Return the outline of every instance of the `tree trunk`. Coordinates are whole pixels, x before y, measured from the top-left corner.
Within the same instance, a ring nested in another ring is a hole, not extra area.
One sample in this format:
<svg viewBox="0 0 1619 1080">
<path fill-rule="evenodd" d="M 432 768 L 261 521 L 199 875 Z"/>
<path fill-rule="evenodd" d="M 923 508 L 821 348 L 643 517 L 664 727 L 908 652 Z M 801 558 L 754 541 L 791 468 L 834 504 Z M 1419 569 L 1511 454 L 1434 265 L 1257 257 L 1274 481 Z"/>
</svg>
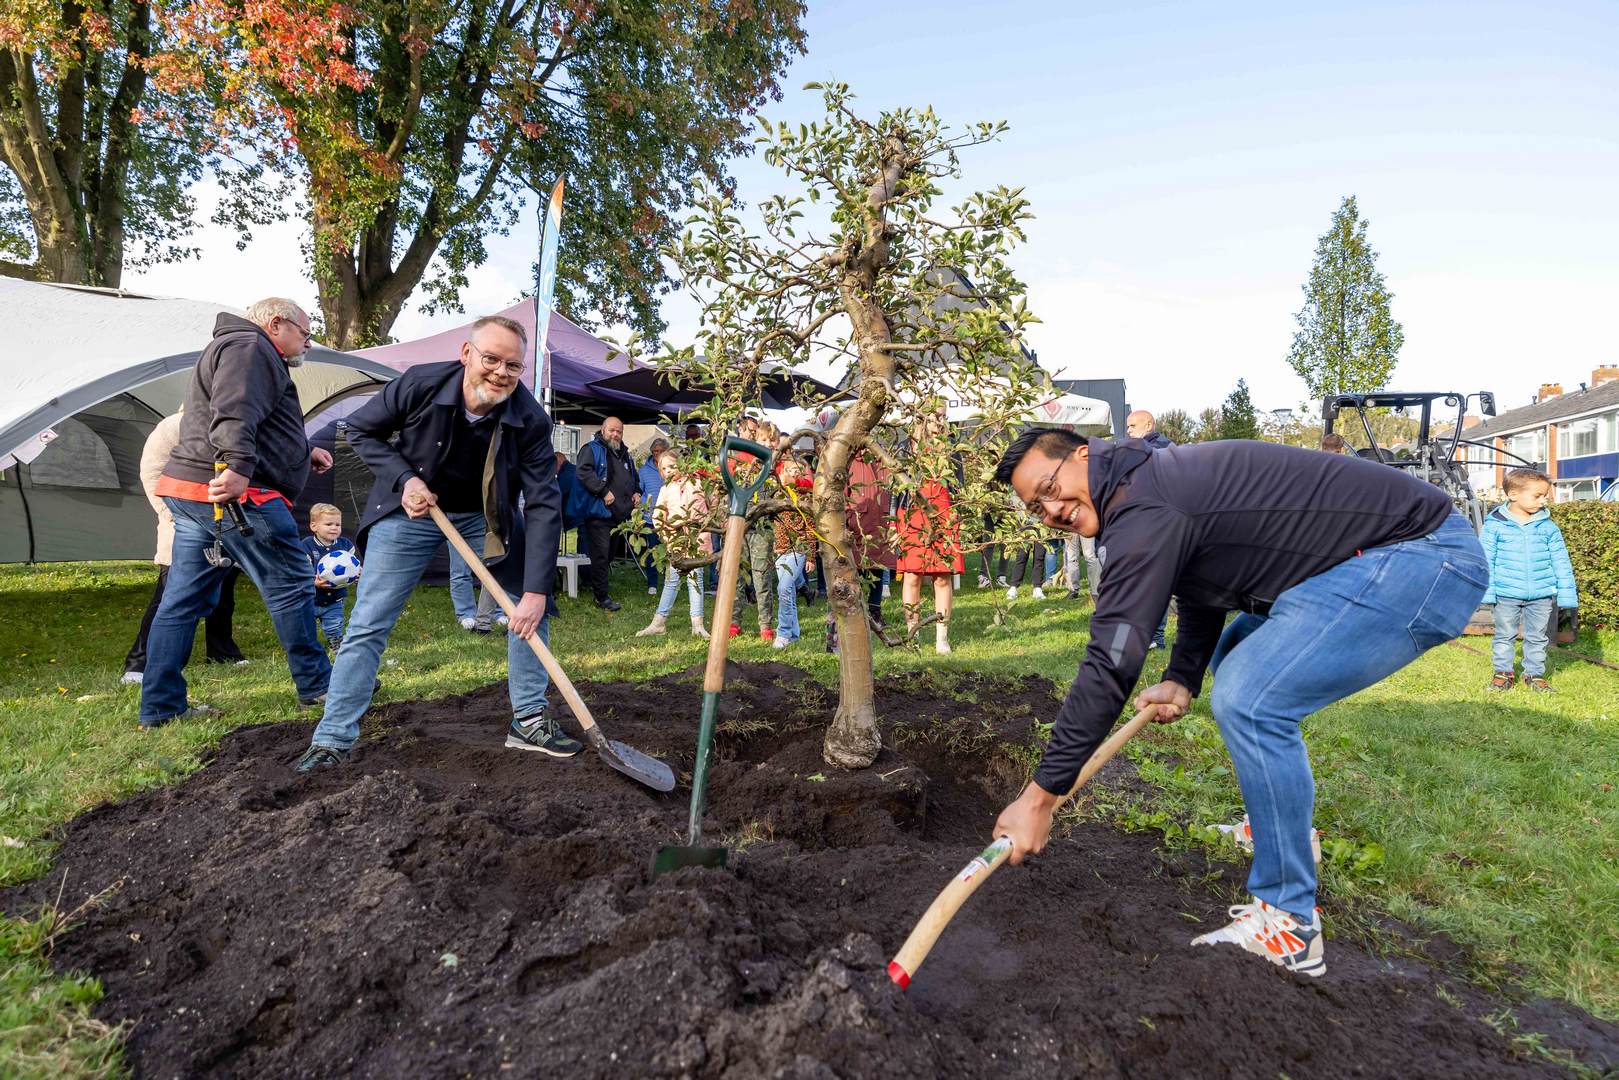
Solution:
<svg viewBox="0 0 1619 1080">
<path fill-rule="evenodd" d="M 871 637 L 867 623 L 866 590 L 858 566 L 860 554 L 846 518 L 849 483 L 849 464 L 865 438 L 855 410 L 849 410 L 835 428 L 814 483 L 814 501 L 817 530 L 824 539 L 820 552 L 828 571 L 829 604 L 838 633 L 840 691 L 838 708 L 823 742 L 823 757 L 829 764 L 852 770 L 869 766 L 882 748 L 875 705 Z"/>
</svg>

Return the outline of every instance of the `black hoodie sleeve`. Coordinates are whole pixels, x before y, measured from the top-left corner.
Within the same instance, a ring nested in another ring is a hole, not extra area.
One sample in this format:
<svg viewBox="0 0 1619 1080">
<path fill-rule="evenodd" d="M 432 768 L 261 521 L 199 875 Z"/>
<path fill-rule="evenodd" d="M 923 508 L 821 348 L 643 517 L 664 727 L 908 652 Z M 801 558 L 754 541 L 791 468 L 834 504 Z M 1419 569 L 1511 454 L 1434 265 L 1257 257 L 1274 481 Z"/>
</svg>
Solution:
<svg viewBox="0 0 1619 1080">
<path fill-rule="evenodd" d="M 1206 669 L 1221 636 L 1228 611 L 1224 608 L 1196 605 L 1180 600 L 1178 607 L 1177 635 L 1170 662 L 1164 673 L 1164 680 L 1177 682 L 1187 687 L 1195 698 L 1199 693 Z"/>
<path fill-rule="evenodd" d="M 1040 787 L 1053 795 L 1066 795 L 1084 765 L 1118 719 L 1141 672 L 1157 622 L 1167 606 L 1189 534 L 1184 515 L 1172 509 L 1155 507 L 1124 514 L 1109 525 L 1105 539 L 1107 553 L 1099 589 L 1097 609 L 1091 620 L 1090 641 L 1078 673 L 1058 713 L 1050 740 L 1033 778 Z"/>
</svg>

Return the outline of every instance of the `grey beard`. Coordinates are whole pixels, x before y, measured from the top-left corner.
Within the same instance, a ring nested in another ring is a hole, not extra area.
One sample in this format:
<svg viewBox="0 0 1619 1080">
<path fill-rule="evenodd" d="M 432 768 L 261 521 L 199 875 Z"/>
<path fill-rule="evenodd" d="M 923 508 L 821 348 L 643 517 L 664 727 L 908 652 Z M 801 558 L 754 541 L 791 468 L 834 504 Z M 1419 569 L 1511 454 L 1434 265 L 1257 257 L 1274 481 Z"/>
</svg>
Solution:
<svg viewBox="0 0 1619 1080">
<path fill-rule="evenodd" d="M 473 388 L 474 395 L 480 404 L 491 406 L 498 405 L 510 396 L 511 390 L 504 393 L 494 393 L 482 383 L 478 383 Z"/>
</svg>

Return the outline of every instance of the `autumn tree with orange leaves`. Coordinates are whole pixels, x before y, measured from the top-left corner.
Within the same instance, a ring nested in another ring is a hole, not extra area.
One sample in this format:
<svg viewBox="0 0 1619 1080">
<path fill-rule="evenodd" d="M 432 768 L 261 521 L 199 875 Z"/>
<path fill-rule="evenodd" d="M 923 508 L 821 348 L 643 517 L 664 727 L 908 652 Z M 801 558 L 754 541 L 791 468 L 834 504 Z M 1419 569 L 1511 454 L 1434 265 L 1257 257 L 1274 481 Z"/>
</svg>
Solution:
<svg viewBox="0 0 1619 1080">
<path fill-rule="evenodd" d="M 185 257 L 184 237 L 194 216 L 188 186 L 210 172 L 226 192 L 215 218 L 249 236 L 253 225 L 297 214 L 306 218 L 326 342 L 347 349 L 384 340 L 405 303 L 423 285 L 428 310 L 455 307 L 469 270 L 486 259 L 485 240 L 515 224 L 527 195 L 564 175 L 570 180 L 558 288 L 559 307 L 657 331 L 658 294 L 666 288 L 658 250 L 676 236 L 676 215 L 696 177 L 726 187 L 725 161 L 748 148 L 750 113 L 777 93 L 776 79 L 803 43 L 800 0 L 622 0 L 616 2 L 508 0 L 187 0 L 166 4 L 137 0 L 11 0 L 0 15 L 0 254 L 12 258 L 0 270 L 53 280 L 115 284 L 133 239 L 140 259 Z"/>
</svg>

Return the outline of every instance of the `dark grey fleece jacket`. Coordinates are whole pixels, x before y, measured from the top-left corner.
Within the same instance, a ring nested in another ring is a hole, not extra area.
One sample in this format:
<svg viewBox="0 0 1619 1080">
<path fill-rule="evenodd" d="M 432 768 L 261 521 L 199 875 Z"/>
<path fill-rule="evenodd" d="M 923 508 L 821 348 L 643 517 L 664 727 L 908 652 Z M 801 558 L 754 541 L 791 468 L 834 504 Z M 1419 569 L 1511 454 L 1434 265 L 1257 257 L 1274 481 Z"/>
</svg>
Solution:
<svg viewBox="0 0 1619 1080">
<path fill-rule="evenodd" d="M 176 479 L 205 482 L 213 477 L 215 458 L 222 458 L 232 470 L 249 478 L 252 486 L 276 490 L 291 500 L 298 498 L 308 478 L 310 449 L 302 409 L 285 360 L 261 328 L 246 319 L 223 312 L 217 318 L 212 340 L 200 355 L 187 394 L 178 443 L 163 472 Z"/>
<path fill-rule="evenodd" d="M 1438 528 L 1454 511 L 1445 492 L 1382 463 L 1259 442 L 1223 441 L 1153 451 L 1140 439 L 1117 445 L 1091 438 L 1088 473 L 1091 495 L 1102 520 L 1097 542 L 1104 564 L 1087 652 L 1059 713 L 1034 781 L 1051 794 L 1066 794 L 1086 761 L 1116 721 L 1142 669 L 1153 632 L 1172 595 L 1179 601 L 1179 629 L 1165 677 L 1198 693 L 1229 611 L 1265 614 L 1284 591 L 1368 549 L 1418 538 Z"/>
</svg>

